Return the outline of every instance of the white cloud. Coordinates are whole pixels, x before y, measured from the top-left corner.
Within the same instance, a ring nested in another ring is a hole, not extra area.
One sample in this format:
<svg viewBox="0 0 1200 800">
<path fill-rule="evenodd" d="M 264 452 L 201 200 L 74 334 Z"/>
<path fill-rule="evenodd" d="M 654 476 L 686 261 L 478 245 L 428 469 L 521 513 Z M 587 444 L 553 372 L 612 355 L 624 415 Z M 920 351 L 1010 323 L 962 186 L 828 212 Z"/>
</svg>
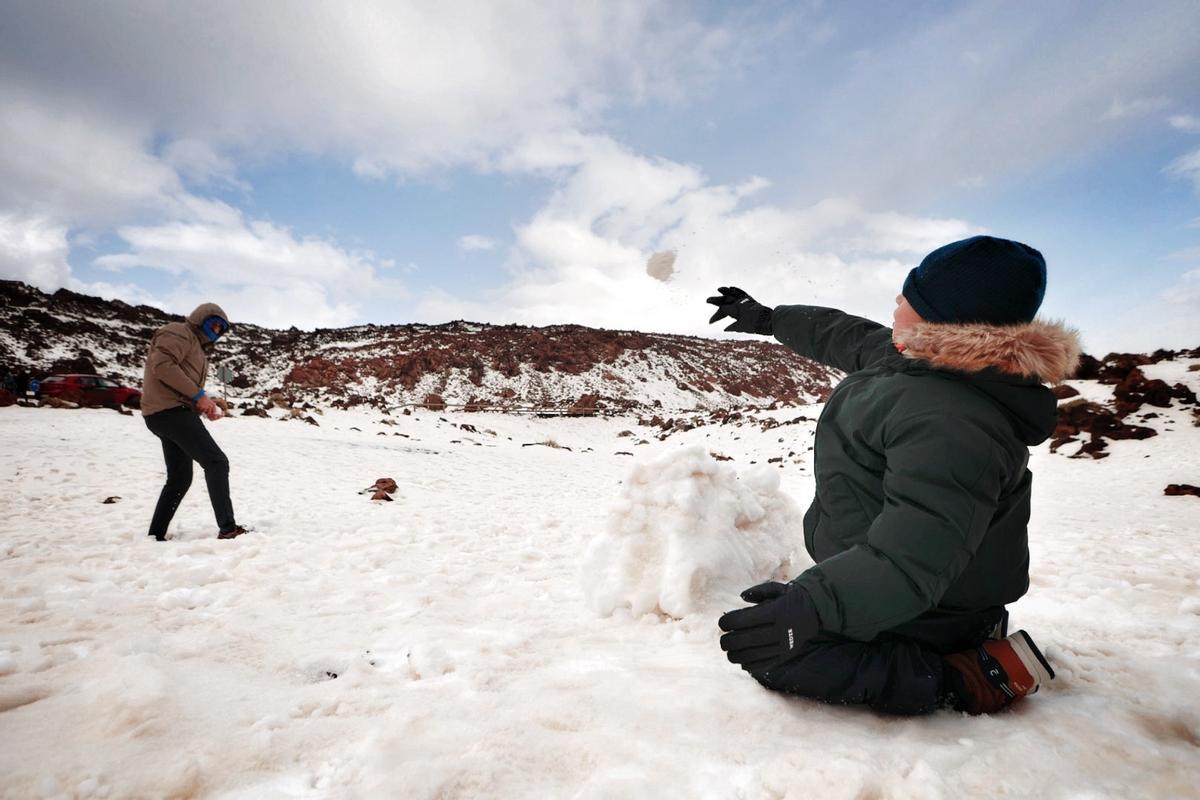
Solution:
<svg viewBox="0 0 1200 800">
<path fill-rule="evenodd" d="M 335 159 L 368 177 L 401 177 L 453 167 L 493 169 L 497 158 L 527 139 L 598 123 L 615 104 L 675 103 L 707 81 L 736 67 L 740 42 L 728 30 L 697 20 L 686 6 L 623 0 L 604 4 L 506 3 L 429 4 L 366 1 L 352 4 L 228 3 L 200 1 L 181 6 L 115 4 L 101 11 L 34 3 L 7 9 L 0 31 L 0 211 L 22 221 L 20 237 L 10 222 L 4 273 L 78 287 L 67 263 L 67 230 L 82 242 L 114 227 L 129 249 L 97 260 L 106 268 L 148 267 L 178 276 L 184 288 L 217 286 L 243 297 L 265 324 L 348 323 L 364 302 L 404 295 L 400 287 L 379 277 L 395 265 L 270 222 L 246 219 L 238 209 L 202 195 L 206 188 L 250 189 L 237 164 L 296 154 Z M 465 237 L 464 247 L 495 247 L 481 237 Z"/>
<path fill-rule="evenodd" d="M 1101 121 L 1107 121 L 1125 118 L 1145 116 L 1162 110 L 1170 105 L 1169 97 L 1142 97 L 1127 101 L 1115 97 L 1107 110 L 1101 117 Z"/>
<path fill-rule="evenodd" d="M 965 178 L 979 176 L 989 184 L 1019 180 L 1048 164 L 1087 157 L 1122 140 L 1141 114 L 1162 106 L 1168 98 L 1192 96 L 1195 87 L 1197 25 L 1200 13 L 1195 3 L 1163 1 L 1151 15 L 1125 3 L 1043 4 L 1014 15 L 1003 3 L 989 1 L 954 4 L 925 24 L 908 27 L 837 63 L 837 70 L 813 78 L 795 93 L 807 100 L 797 108 L 797 141 L 788 143 L 817 155 L 800 160 L 808 200 L 839 193 L 891 208 L 936 196 Z M 964 41 L 980 60 L 964 66 Z M 1096 125 L 1106 115 L 1110 123 Z"/>
<path fill-rule="evenodd" d="M 46 100 L 19 91 L 7 96 L 0 122 L 0 274 L 50 290 L 62 288 L 183 310 L 195 306 L 194 297 L 220 290 L 264 324 L 334 325 L 354 322 L 360 301 L 367 297 L 404 297 L 403 288 L 379 275 L 392 265 L 365 252 L 349 251 L 321 238 L 299 237 L 287 229 L 265 221 L 248 220 L 234 206 L 187 191 L 177 169 L 197 183 L 243 187 L 231 162 L 201 141 L 185 140 L 168 144 L 161 159 L 150 151 L 151 136 L 134 122 L 119 122 L 85 105 L 54 110 Z M 162 296 L 152 295 L 132 283 L 88 282 L 75 277 L 68 261 L 71 245 L 90 246 L 97 233 L 115 224 L 129 251 L 97 258 L 97 265 L 115 270 L 144 266 L 177 275 L 176 288 Z"/>
<path fill-rule="evenodd" d="M 185 307 L 196 296 L 211 296 L 216 292 L 259 324 L 286 327 L 293 324 L 302 327 L 346 325 L 356 321 L 361 303 L 368 298 L 402 300 L 407 294 L 401 284 L 382 275 L 394 265 L 367 252 L 348 251 L 317 237 L 297 237 L 292 231 L 265 221 L 245 220 L 234 210 L 227 219 L 207 221 L 176 221 L 154 226 L 128 226 L 117 230 L 129 251 L 96 258 L 97 266 L 118 271 L 138 266 L 161 270 L 178 277 L 178 289 L 171 294 L 171 307 Z"/>
<path fill-rule="evenodd" d="M 705 324 L 711 311 L 703 301 L 719 285 L 737 284 L 770 305 L 791 302 L 836 306 L 887 321 L 906 271 L 932 248 L 979 231 L 963 221 L 870 212 L 849 200 L 832 199 L 808 207 L 791 209 L 750 202 L 767 184 L 759 178 L 735 186 L 711 184 L 697 168 L 636 154 L 607 137 L 574 135 L 529 143 L 504 163 L 556 171 L 560 183 L 549 203 L 518 229 L 508 265 L 511 281 L 481 300 L 462 300 L 441 289 L 424 295 L 417 318 L 430 321 L 459 318 L 543 324 L 571 322 L 604 327 L 716 335 L 721 328 Z M 646 275 L 646 258 L 660 249 L 676 251 L 675 274 L 668 284 Z M 497 320 L 497 308 L 507 316 Z"/>
<path fill-rule="evenodd" d="M 115 117 L 135 119 L 175 139 L 206 142 L 220 152 L 303 152 L 335 155 L 368 177 L 427 170 L 460 164 L 479 165 L 528 134 L 589 123 L 618 97 L 623 104 L 676 100 L 729 66 L 736 41 L 729 31 L 699 22 L 684 6 L 627 0 L 596 4 L 534 2 L 433 4 L 366 0 L 352 4 L 230 3 L 198 1 L 184 6 L 115 4 L 100 11 L 37 3 L 7 9 L 5 30 L 38 47 L 6 47 L 0 31 L 0 71 L 69 107 L 85 100 L 109 107 Z"/>
<path fill-rule="evenodd" d="M 1173 252 L 1168 255 L 1167 259 L 1173 261 L 1195 261 L 1200 262 L 1200 246 L 1196 246 Z"/>
<path fill-rule="evenodd" d="M 66 227 L 41 217 L 24 217 L 13 214 L 0 214 L 0 274 L 9 279 L 20 280 L 43 289 L 52 291 L 67 284 L 70 277 L 70 267 L 66 260 L 69 251 Z"/>
<path fill-rule="evenodd" d="M 1200 337 L 1200 268 L 1190 270 L 1181 274 L 1176 284 L 1161 295 L 1163 300 L 1177 309 L 1178 316 L 1188 321 L 1191 340 L 1190 346 L 1195 346 Z"/>
<path fill-rule="evenodd" d="M 162 159 L 184 177 L 196 184 L 204 186 L 212 184 L 223 185 L 249 192 L 250 188 L 248 183 L 238 178 L 236 165 L 228 158 L 218 153 L 209 143 L 195 139 L 183 139 L 172 142 L 163 150 Z"/>
<path fill-rule="evenodd" d="M 1190 133 L 1200 133 L 1200 117 L 1188 114 L 1172 115 L 1168 121 L 1171 127 L 1175 129 Z"/>
<path fill-rule="evenodd" d="M 1186 179 L 1191 181 L 1196 192 L 1200 193 L 1200 147 L 1179 157 L 1166 166 L 1164 172 L 1171 176 Z"/>
<path fill-rule="evenodd" d="M 1138 352 L 1149 352 L 1158 348 L 1176 349 L 1197 347 L 1200 343 L 1200 269 L 1191 269 L 1180 274 L 1167 289 L 1157 294 L 1153 302 L 1138 304 L 1124 311 L 1119 329 L 1121 333 L 1120 342 L 1114 341 L 1103 352 L 1114 350 Z"/>
<path fill-rule="evenodd" d="M 849 58 L 823 60 L 824 74 L 794 76 L 795 134 L 785 145 L 806 181 L 785 191 L 800 199 L 764 204 L 765 178 L 713 184 L 696 165 L 637 155 L 607 136 L 586 134 L 620 123 L 628 108 L 676 103 L 736 71 L 759 48 L 772 59 L 804 36 L 747 36 L 734 12 L 722 24 L 699 20 L 687 4 L 620 1 L 592 5 L 536 2 L 294 4 L 268 1 L 246 4 L 199 0 L 186 4 L 111 4 L 100 10 L 45 3 L 14 4 L 0 29 L 0 210 L 43 237 L 3 268 L 70 280 L 64 243 L 117 227 L 129 250 L 102 260 L 113 270 L 141 265 L 177 274 L 185 291 L 218 277 L 225 291 L 260 299 L 278 324 L 345 320 L 394 268 L 387 261 L 244 214 L 204 195 L 205 189 L 246 189 L 247 165 L 296 155 L 335 160 L 370 178 L 399 179 L 455 168 L 544 176 L 557 188 L 545 207 L 520 226 L 507 264 L 512 279 L 486 303 L 468 303 L 442 291 L 426 295 L 423 308 L 487 319 L 508 312 L 526 321 L 591 320 L 594 324 L 698 330 L 685 306 L 720 282 L 753 281 L 764 292 L 884 315 L 906 268 L 930 248 L 978 230 L 960 220 L 878 212 L 931 192 L 998 185 L 993 179 L 1113 141 L 1136 115 L 1160 108 L 1194 73 L 1194 4 L 1165 2 L 1162 13 L 1145 14 L 1115 2 L 1081 14 L 1059 7 L 1013 16 L 989 2 L 962 5 L 896 37 L 872 40 Z M 660 248 L 679 252 L 675 279 L 646 289 L 645 259 Z M 810 46 L 843 39 L 850 51 L 852 27 L 818 22 L 807 29 Z M 1171 173 L 1200 182 L 1192 153 L 1170 165 Z M 758 134 L 754 120 L 725 115 L 718 128 Z"/>
<path fill-rule="evenodd" d="M 493 239 L 485 236 L 474 234 L 461 236 L 458 242 L 459 249 L 465 252 L 487 251 L 491 251 L 496 248 L 498 243 Z"/>
<path fill-rule="evenodd" d="M 86 106 L 58 108 L 49 98 L 36 98 L 0 81 L 0 94 L 4 95 L 4 112 L 0 116 L 0 208 L 48 216 L 77 225 L 107 225 L 136 215 L 175 213 L 183 208 L 182 198 L 187 194 L 174 170 L 147 151 L 148 137 L 146 130 L 91 110 Z"/>
</svg>

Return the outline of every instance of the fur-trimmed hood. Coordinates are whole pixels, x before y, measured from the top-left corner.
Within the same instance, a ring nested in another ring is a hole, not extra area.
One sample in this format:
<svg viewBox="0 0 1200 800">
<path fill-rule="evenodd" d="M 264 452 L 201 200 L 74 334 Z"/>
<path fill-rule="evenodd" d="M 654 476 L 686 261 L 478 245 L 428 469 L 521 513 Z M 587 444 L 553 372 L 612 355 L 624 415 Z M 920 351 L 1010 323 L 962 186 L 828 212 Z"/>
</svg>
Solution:
<svg viewBox="0 0 1200 800">
<path fill-rule="evenodd" d="M 918 322 L 895 338 L 896 345 L 904 357 L 928 362 L 932 367 L 967 372 L 980 372 L 991 369 L 1012 375 L 1036 379 L 1042 383 L 1057 384 L 1072 376 L 1078 368 L 1082 347 L 1078 331 L 1058 321 L 1038 318 L 1028 323 L 1004 326 L 981 323 L 948 323 Z"/>
</svg>

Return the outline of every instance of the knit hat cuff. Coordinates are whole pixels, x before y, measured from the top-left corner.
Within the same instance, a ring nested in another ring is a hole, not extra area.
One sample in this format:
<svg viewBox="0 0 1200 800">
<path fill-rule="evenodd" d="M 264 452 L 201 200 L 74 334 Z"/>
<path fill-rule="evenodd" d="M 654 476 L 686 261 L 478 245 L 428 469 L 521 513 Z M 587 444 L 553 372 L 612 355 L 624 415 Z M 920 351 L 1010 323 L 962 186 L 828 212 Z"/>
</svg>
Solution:
<svg viewBox="0 0 1200 800">
<path fill-rule="evenodd" d="M 915 277 L 917 269 L 913 268 L 909 273 L 902 288 L 902 294 L 911 306 L 920 316 L 923 320 L 933 322 L 943 322 L 943 316 L 930 305 L 920 293 Z"/>
</svg>

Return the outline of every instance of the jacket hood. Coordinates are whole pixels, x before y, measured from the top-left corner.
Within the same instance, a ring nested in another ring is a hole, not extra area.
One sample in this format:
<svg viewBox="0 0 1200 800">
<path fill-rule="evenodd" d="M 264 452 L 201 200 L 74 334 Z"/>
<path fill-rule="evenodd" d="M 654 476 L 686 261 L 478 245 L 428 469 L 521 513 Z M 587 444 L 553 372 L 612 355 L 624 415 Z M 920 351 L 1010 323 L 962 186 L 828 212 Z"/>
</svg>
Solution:
<svg viewBox="0 0 1200 800">
<path fill-rule="evenodd" d="M 199 327 L 209 316 L 217 316 L 229 323 L 229 318 L 221 307 L 214 303 L 203 303 L 195 308 L 186 318 L 187 322 L 194 326 Z"/>
<path fill-rule="evenodd" d="M 979 323 L 943 323 L 919 322 L 896 338 L 897 344 L 904 345 L 904 357 L 928 361 L 933 367 L 970 372 L 993 370 L 1011 375 L 1035 379 L 1041 383 L 1057 384 L 1074 374 L 1078 367 L 1082 348 L 1078 331 L 1054 320 L 1035 319 L 1031 322 L 1004 326 Z"/>
<path fill-rule="evenodd" d="M 967 382 L 1004 408 L 1018 437 L 1027 445 L 1038 445 L 1052 434 L 1057 424 L 1057 398 L 1043 383 L 1057 384 L 1074 374 L 1078 368 L 1082 347 L 1078 331 L 1054 320 L 1036 319 L 1032 322 L 1005 326 L 976 323 L 917 323 L 896 338 L 897 348 L 903 357 L 935 368 L 963 373 Z"/>
</svg>

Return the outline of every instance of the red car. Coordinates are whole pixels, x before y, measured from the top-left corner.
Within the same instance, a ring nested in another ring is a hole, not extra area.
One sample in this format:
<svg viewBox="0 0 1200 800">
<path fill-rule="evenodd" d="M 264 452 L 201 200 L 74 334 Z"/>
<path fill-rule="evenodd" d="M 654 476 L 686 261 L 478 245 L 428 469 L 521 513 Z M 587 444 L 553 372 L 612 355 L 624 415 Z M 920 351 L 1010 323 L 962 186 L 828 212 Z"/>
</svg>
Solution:
<svg viewBox="0 0 1200 800">
<path fill-rule="evenodd" d="M 127 406 L 133 408 L 140 408 L 141 390 L 123 386 L 111 380 L 97 375 L 70 374 L 68 375 L 55 375 L 42 379 L 38 388 L 37 397 L 54 397 L 88 406 L 95 405 L 113 407 Z"/>
</svg>

